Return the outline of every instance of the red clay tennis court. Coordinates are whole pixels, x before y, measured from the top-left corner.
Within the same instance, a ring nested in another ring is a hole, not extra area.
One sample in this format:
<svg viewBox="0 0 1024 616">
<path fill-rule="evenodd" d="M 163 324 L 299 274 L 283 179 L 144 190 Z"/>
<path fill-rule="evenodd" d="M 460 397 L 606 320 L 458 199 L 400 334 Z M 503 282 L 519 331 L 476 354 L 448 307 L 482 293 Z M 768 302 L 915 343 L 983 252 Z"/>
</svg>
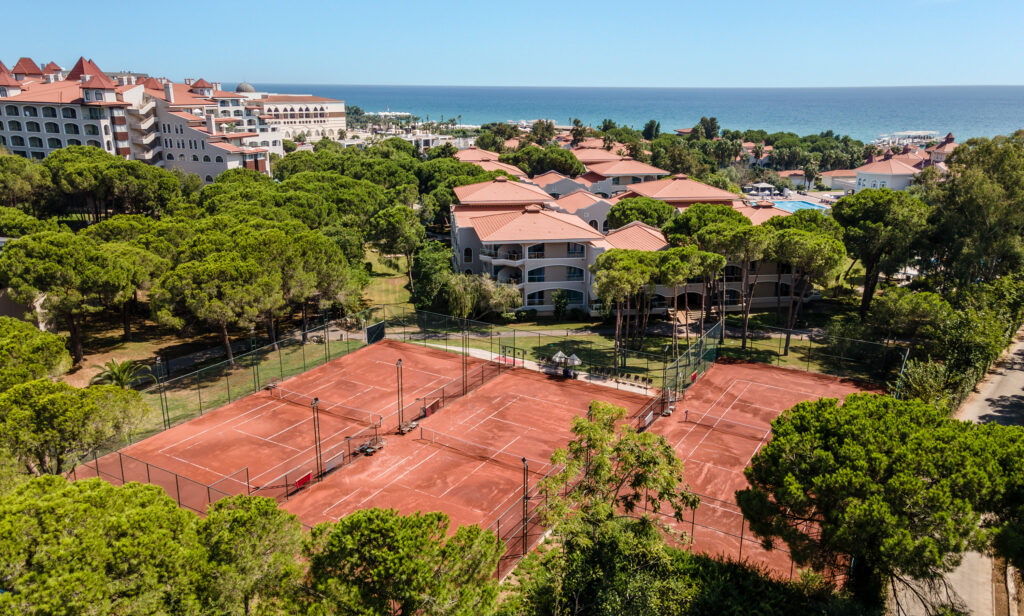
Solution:
<svg viewBox="0 0 1024 616">
<path fill-rule="evenodd" d="M 722 361 L 713 365 L 677 402 L 672 416 L 659 418 L 649 430 L 665 437 L 685 463 L 685 478 L 691 490 L 701 495 L 701 503 L 691 518 L 677 527 L 692 538 L 692 549 L 717 556 L 737 558 L 766 565 L 785 577 L 791 573 L 791 563 L 787 553 L 779 550 L 766 553 L 746 526 L 735 500 L 735 492 L 748 486 L 743 471 L 754 455 L 770 437 L 770 422 L 783 411 L 800 402 L 822 398 L 844 398 L 847 394 L 878 390 L 857 382 L 832 376 L 754 363 Z"/>
<path fill-rule="evenodd" d="M 504 511 L 521 504 L 524 473 L 522 458 L 526 458 L 529 471 L 526 479 L 531 489 L 543 475 L 552 470 L 549 459 L 554 450 L 565 445 L 571 438 L 571 419 L 585 415 L 591 401 L 597 399 L 623 406 L 632 414 L 651 401 L 649 397 L 518 368 L 507 370 L 431 416 L 422 418 L 414 431 L 404 436 L 387 436 L 383 448 L 373 456 L 328 476 L 320 483 L 297 495 L 284 505 L 309 524 L 337 519 L 359 508 L 390 507 L 407 514 L 418 510 L 446 512 L 455 525 L 477 524 L 486 527 L 493 526 Z M 522 523 L 522 508 L 508 517 Z"/>
<path fill-rule="evenodd" d="M 319 398 L 319 427 L 324 463 L 338 465 L 351 459 L 352 448 L 378 437 L 380 431 L 397 428 L 395 413 L 399 405 L 396 362 L 402 358 L 403 401 L 407 403 L 463 377 L 463 371 L 485 363 L 480 360 L 398 342 L 384 340 L 281 382 L 274 388 L 250 395 L 134 444 L 99 460 L 96 466 L 102 476 L 160 484 L 178 497 L 182 505 L 205 511 L 206 486 L 213 485 L 217 491 L 229 494 L 251 493 L 277 497 L 302 485 L 303 479 L 315 470 L 314 427 L 310 404 L 314 396 Z"/>
</svg>

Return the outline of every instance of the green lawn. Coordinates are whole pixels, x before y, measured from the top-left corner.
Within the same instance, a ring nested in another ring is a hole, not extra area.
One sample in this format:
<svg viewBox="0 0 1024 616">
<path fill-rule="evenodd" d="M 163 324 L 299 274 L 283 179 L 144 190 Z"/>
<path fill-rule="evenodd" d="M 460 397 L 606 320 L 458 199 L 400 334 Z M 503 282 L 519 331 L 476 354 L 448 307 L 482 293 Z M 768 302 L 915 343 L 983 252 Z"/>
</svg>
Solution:
<svg viewBox="0 0 1024 616">
<path fill-rule="evenodd" d="M 377 252 L 373 250 L 367 250 L 366 258 L 372 269 L 369 285 L 364 290 L 363 298 L 365 306 L 370 306 L 382 304 L 398 304 L 407 306 L 411 309 L 407 270 L 404 258 L 397 260 L 393 266 L 383 262 Z"/>
</svg>

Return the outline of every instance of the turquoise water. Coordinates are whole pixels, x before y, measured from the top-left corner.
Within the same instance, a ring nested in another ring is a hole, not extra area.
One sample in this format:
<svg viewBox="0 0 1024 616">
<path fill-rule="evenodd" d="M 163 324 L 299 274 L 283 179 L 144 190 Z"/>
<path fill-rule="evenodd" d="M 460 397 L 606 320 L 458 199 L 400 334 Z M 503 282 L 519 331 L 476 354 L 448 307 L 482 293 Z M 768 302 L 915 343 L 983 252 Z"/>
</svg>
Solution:
<svg viewBox="0 0 1024 616">
<path fill-rule="evenodd" d="M 806 201 L 797 200 L 795 201 L 774 201 L 774 207 L 791 213 L 803 209 L 813 209 L 823 211 L 829 211 L 828 207 L 818 204 Z"/>
<path fill-rule="evenodd" d="M 641 88 L 479 87 L 280 84 L 256 83 L 257 90 L 287 93 L 306 93 L 344 100 L 369 112 L 389 110 L 409 112 L 424 119 L 459 118 L 466 124 L 548 118 L 565 125 L 577 116 L 589 125 L 598 125 L 604 117 L 640 129 L 650 118 L 660 121 L 663 132 L 692 126 L 703 116 L 716 116 L 723 128 L 795 132 L 803 136 L 829 130 L 868 142 L 883 134 L 906 130 L 928 130 L 940 133 L 953 132 L 960 143 L 969 136 L 988 137 L 1024 128 L 1024 86 L 900 87 L 874 88 Z"/>
</svg>

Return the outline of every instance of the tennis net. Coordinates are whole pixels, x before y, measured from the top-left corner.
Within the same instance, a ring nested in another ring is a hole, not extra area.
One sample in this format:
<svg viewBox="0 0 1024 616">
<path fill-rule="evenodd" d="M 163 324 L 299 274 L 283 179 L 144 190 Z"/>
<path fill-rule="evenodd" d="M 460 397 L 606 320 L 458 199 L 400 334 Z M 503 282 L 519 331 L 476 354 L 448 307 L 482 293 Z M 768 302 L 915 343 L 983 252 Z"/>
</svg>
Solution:
<svg viewBox="0 0 1024 616">
<path fill-rule="evenodd" d="M 304 407 L 311 408 L 313 401 L 318 400 L 318 412 L 351 420 L 367 426 L 380 425 L 383 416 L 365 410 L 347 406 L 339 403 L 335 403 L 309 395 L 291 391 L 276 385 L 271 385 L 270 390 L 273 398 Z"/>
<path fill-rule="evenodd" d="M 712 429 L 728 432 L 757 441 L 766 441 L 771 433 L 771 429 L 747 424 L 730 420 L 720 416 L 713 416 L 693 411 L 687 410 L 683 414 L 685 422 L 708 427 Z"/>
<path fill-rule="evenodd" d="M 551 463 L 533 459 L 462 439 L 427 428 L 420 427 L 420 440 L 452 449 L 463 454 L 522 470 L 523 466 L 523 460 L 527 461 L 529 473 L 546 477 L 555 467 Z"/>
</svg>

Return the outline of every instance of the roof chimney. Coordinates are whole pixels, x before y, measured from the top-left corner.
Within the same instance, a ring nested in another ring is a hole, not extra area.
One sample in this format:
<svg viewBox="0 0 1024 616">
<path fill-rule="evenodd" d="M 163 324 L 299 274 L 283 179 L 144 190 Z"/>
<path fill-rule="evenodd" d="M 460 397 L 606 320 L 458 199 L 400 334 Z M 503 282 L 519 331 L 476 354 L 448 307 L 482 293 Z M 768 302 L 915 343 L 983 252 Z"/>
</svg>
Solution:
<svg viewBox="0 0 1024 616">
<path fill-rule="evenodd" d="M 507 176 L 501 175 L 494 178 L 495 183 L 496 182 L 507 182 L 508 180 Z"/>
<path fill-rule="evenodd" d="M 174 103 L 174 98 L 173 85 L 170 81 L 164 84 L 164 90 L 165 98 L 168 103 Z"/>
<path fill-rule="evenodd" d="M 212 113 L 208 113 L 205 117 L 205 122 L 207 131 L 211 134 L 217 133 L 215 121 L 215 117 Z"/>
<path fill-rule="evenodd" d="M 222 90 L 222 83 L 220 82 L 213 82 L 212 84 L 214 91 L 218 91 Z"/>
<path fill-rule="evenodd" d="M 189 86 L 191 86 L 194 81 L 194 79 L 192 78 L 185 78 L 184 81 L 185 84 Z"/>
<path fill-rule="evenodd" d="M 83 73 L 80 78 L 80 82 L 85 85 L 92 77 L 92 75 L 85 73 Z"/>
</svg>

